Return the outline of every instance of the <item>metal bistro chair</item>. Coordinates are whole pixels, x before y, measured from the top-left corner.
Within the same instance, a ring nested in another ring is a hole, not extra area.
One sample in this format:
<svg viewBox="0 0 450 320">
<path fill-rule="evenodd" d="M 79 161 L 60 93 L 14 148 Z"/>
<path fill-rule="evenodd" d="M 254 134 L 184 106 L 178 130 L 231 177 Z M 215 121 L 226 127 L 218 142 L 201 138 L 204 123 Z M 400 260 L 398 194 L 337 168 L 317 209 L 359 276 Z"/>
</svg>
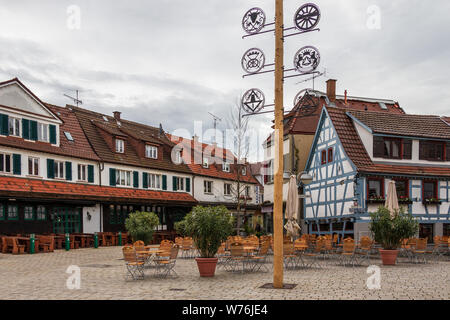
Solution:
<svg viewBox="0 0 450 320">
<path fill-rule="evenodd" d="M 416 263 L 427 263 L 426 255 L 427 253 L 427 238 L 418 238 L 420 239 L 416 239 L 416 245 L 411 248 L 410 253 L 410 258 L 411 262 Z"/>
<path fill-rule="evenodd" d="M 297 268 L 298 264 L 298 259 L 299 259 L 298 255 L 295 254 L 294 249 L 294 244 L 291 242 L 287 242 L 283 243 L 283 257 L 285 269 L 293 269 Z"/>
<path fill-rule="evenodd" d="M 271 244 L 267 241 L 266 241 L 262 243 L 260 248 L 257 254 L 249 257 L 249 264 L 251 264 L 251 270 L 255 272 L 256 272 L 260 271 L 263 267 L 265 273 L 269 271 L 267 267 L 265 265 L 270 245 Z"/>
<path fill-rule="evenodd" d="M 239 271 L 243 273 L 245 270 L 245 266 L 247 262 L 247 258 L 244 254 L 244 249 L 242 244 L 240 243 L 234 243 L 231 245 L 230 252 L 230 256 L 227 260 L 225 267 L 227 271 L 235 272 Z M 238 268 L 242 265 L 242 269 Z"/>
<path fill-rule="evenodd" d="M 227 246 L 225 242 L 223 242 L 219 248 L 217 254 L 218 261 L 217 263 L 217 267 L 220 268 L 226 263 L 230 256 L 230 252 L 226 250 L 226 246 Z"/>
<path fill-rule="evenodd" d="M 346 266 L 350 266 L 350 265 L 354 267 L 357 262 L 357 256 L 355 252 L 356 251 L 356 247 L 355 243 L 353 239 L 345 239 L 343 245 L 343 249 L 341 253 L 340 254 L 340 258 L 338 264 L 341 265 Z"/>
<path fill-rule="evenodd" d="M 318 268 L 322 268 L 318 261 L 322 256 L 322 259 L 324 255 L 322 254 L 324 246 L 324 240 L 323 238 L 320 238 L 316 239 L 314 247 L 312 248 L 312 252 L 305 252 L 303 256 L 308 257 L 309 263 L 306 263 L 306 266 L 310 268 L 314 266 L 317 266 Z"/>
<path fill-rule="evenodd" d="M 358 259 L 358 264 L 362 264 L 363 261 L 366 262 L 369 267 L 370 263 L 370 256 L 372 249 L 373 242 L 369 237 L 363 236 L 360 240 L 360 245 L 356 253 L 359 255 Z"/>
<path fill-rule="evenodd" d="M 140 258 L 138 256 L 135 249 L 131 246 L 125 246 L 122 250 L 125 262 L 126 263 L 127 273 L 125 277 L 126 281 L 130 275 L 133 280 L 143 280 L 144 278 L 144 261 Z"/>
<path fill-rule="evenodd" d="M 178 275 L 174 269 L 179 250 L 179 249 L 178 245 L 173 245 L 170 251 L 170 256 L 168 257 L 161 258 L 153 260 L 156 266 L 156 276 L 164 278 L 171 274 L 175 276 L 177 279 Z"/>
<path fill-rule="evenodd" d="M 193 256 L 193 252 L 194 248 L 193 245 L 193 241 L 191 237 L 187 237 L 183 238 L 181 249 L 182 251 L 182 258 L 190 258 Z"/>
</svg>

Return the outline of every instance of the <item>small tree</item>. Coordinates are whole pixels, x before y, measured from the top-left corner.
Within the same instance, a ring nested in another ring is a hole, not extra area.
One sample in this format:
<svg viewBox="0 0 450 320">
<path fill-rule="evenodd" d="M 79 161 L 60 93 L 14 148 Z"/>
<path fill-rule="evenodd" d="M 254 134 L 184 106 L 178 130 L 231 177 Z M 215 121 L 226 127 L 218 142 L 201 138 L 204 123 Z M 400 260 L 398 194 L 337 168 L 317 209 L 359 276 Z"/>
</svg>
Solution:
<svg viewBox="0 0 450 320">
<path fill-rule="evenodd" d="M 222 242 L 226 240 L 233 230 L 233 218 L 225 206 L 209 207 L 196 206 L 192 210 L 185 218 L 185 228 L 186 234 L 192 237 L 201 254 L 201 258 L 214 258 Z"/>
<path fill-rule="evenodd" d="M 185 220 L 182 220 L 174 223 L 174 227 L 178 234 L 179 234 L 184 237 L 185 235 L 186 237 L 186 224 Z"/>
<path fill-rule="evenodd" d="M 142 240 L 146 245 L 151 243 L 153 235 L 155 229 L 159 224 L 159 218 L 155 213 L 151 212 L 143 212 L 138 211 L 131 213 L 125 222 L 125 226 L 128 232 L 131 236 L 134 241 Z"/>
<path fill-rule="evenodd" d="M 402 207 L 392 218 L 389 210 L 385 206 L 380 206 L 376 212 L 370 214 L 371 218 L 370 226 L 370 230 L 374 235 L 374 240 L 382 245 L 384 250 L 395 250 L 399 248 L 403 239 L 407 239 L 413 237 L 418 231 L 419 224 L 410 213 L 405 213 Z"/>
</svg>

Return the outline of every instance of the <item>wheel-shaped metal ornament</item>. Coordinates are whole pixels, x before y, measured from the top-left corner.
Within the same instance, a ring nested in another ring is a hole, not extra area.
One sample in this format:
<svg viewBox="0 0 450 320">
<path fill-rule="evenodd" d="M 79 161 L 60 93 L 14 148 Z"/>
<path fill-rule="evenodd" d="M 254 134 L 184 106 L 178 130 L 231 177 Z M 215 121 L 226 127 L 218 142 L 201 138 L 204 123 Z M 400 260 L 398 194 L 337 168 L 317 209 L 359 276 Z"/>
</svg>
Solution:
<svg viewBox="0 0 450 320">
<path fill-rule="evenodd" d="M 247 34 L 253 34 L 257 33 L 264 27 L 266 19 L 266 16 L 263 10 L 257 7 L 256 7 L 247 11 L 244 16 L 242 20 L 242 26 L 244 30 Z"/>
<path fill-rule="evenodd" d="M 310 94 L 310 89 L 303 89 L 295 96 L 294 101 L 294 108 L 299 108 L 300 114 L 300 115 L 304 116 L 308 116 L 314 114 L 314 113 L 318 108 L 319 104 L 317 103 L 319 102 L 317 98 Z"/>
<path fill-rule="evenodd" d="M 320 11 L 318 6 L 312 3 L 308 3 L 301 6 L 297 11 L 294 16 L 294 24 L 297 29 L 304 31 L 310 30 L 317 26 L 319 22 L 321 15 Z"/>
<path fill-rule="evenodd" d="M 251 48 L 245 52 L 241 60 L 241 64 L 244 71 L 250 74 L 259 72 L 264 66 L 265 64 L 265 56 L 262 50 L 261 50 L 257 48 Z"/>
<path fill-rule="evenodd" d="M 313 71 L 319 66 L 320 62 L 320 54 L 317 48 L 310 46 L 306 46 L 297 51 L 294 57 L 294 67 L 298 72 L 303 73 L 308 73 Z"/>
<path fill-rule="evenodd" d="M 244 110 L 248 113 L 256 113 L 258 112 L 264 107 L 265 103 L 265 97 L 262 91 L 258 89 L 254 88 L 253 88 L 244 93 L 241 100 L 241 105 Z"/>
</svg>

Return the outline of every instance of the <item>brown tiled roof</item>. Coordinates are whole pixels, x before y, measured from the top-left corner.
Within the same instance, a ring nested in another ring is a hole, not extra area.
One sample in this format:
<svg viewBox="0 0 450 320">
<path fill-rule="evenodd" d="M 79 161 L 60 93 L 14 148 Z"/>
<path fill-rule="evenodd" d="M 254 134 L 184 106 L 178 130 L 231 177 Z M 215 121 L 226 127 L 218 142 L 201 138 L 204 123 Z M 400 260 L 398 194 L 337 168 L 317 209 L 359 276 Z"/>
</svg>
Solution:
<svg viewBox="0 0 450 320">
<path fill-rule="evenodd" d="M 10 177 L 4 177 L 0 176 L 0 190 L 3 195 L 7 195 L 11 197 L 19 197 L 23 196 L 30 197 L 52 199 L 81 200 L 110 201 L 145 202 L 151 201 L 176 203 L 183 204 L 194 204 L 198 202 L 188 193 L 161 191 L 157 191 L 127 188 L 113 187 L 72 183 L 34 179 Z"/>
<path fill-rule="evenodd" d="M 236 163 L 236 158 L 229 149 L 223 149 L 219 147 L 213 148 L 213 145 L 199 142 L 194 142 L 194 140 L 179 137 L 167 134 L 173 142 L 180 143 L 187 148 L 191 148 L 190 160 L 187 157 L 189 153 L 183 151 L 183 160 L 188 163 L 188 165 L 193 174 L 234 181 L 238 179 L 237 165 L 230 165 L 230 172 L 224 172 L 222 169 L 222 164 L 218 164 L 212 163 L 215 158 L 224 156 L 230 161 Z M 202 160 L 203 151 L 207 148 L 211 153 L 211 158 L 208 168 L 204 168 L 202 164 L 195 164 L 195 153 L 201 156 L 198 158 Z M 240 181 L 254 184 L 258 183 L 251 173 L 250 167 L 247 163 L 247 174 L 244 176 L 240 174 Z"/>
<path fill-rule="evenodd" d="M 60 126 L 60 147 L 54 146 L 48 143 L 37 141 L 33 142 L 27 141 L 22 138 L 10 136 L 6 137 L 0 137 L 0 145 L 19 148 L 34 151 L 79 158 L 98 161 L 99 159 L 92 149 L 84 134 L 76 117 L 65 108 L 45 103 L 45 106 L 58 117 L 63 122 Z M 64 133 L 65 131 L 70 133 L 74 139 L 73 143 L 68 140 Z"/>
<path fill-rule="evenodd" d="M 120 120 L 120 128 L 115 118 L 79 107 L 70 106 L 79 121 L 82 128 L 94 150 L 102 161 L 121 164 L 126 164 L 148 168 L 178 172 L 187 173 L 192 173 L 187 165 L 182 164 L 178 165 L 171 161 L 171 152 L 173 143 L 168 140 L 164 133 L 159 132 L 160 129 L 130 121 L 123 119 Z M 102 128 L 108 128 L 109 132 L 106 130 L 112 136 L 119 132 L 123 136 L 128 136 L 128 133 L 133 132 L 133 137 L 142 135 L 147 137 L 156 143 L 161 144 L 162 159 L 152 159 L 144 157 L 140 157 L 129 140 L 125 138 L 125 153 L 117 153 L 112 150 L 104 139 L 100 134 L 99 123 L 102 123 Z M 106 117 L 107 121 L 102 117 Z"/>
<path fill-rule="evenodd" d="M 359 172 L 369 173 L 414 175 L 423 176 L 450 177 L 450 167 L 441 167 L 395 164 L 397 165 L 373 163 L 366 151 L 366 150 L 358 134 L 351 118 L 346 113 L 348 110 L 336 108 L 326 108 L 331 119 L 346 153 L 357 168 Z"/>
<path fill-rule="evenodd" d="M 367 126 L 375 133 L 395 135 L 417 137 L 450 139 L 450 126 L 443 122 L 439 116 L 429 115 L 394 114 L 372 112 L 350 111 L 352 115 Z"/>
</svg>

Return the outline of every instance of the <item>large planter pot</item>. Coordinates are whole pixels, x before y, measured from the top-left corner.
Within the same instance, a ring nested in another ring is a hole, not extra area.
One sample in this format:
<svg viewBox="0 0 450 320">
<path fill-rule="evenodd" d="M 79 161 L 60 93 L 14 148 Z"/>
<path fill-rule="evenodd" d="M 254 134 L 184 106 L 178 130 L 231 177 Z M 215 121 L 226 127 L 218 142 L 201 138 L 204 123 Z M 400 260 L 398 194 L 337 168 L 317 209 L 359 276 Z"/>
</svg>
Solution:
<svg viewBox="0 0 450 320">
<path fill-rule="evenodd" d="M 399 250 L 387 250 L 379 249 L 383 265 L 395 265 Z"/>
<path fill-rule="evenodd" d="M 194 259 L 196 260 L 198 266 L 199 272 L 201 277 L 212 277 L 214 276 L 218 258 L 198 258 Z"/>
</svg>

